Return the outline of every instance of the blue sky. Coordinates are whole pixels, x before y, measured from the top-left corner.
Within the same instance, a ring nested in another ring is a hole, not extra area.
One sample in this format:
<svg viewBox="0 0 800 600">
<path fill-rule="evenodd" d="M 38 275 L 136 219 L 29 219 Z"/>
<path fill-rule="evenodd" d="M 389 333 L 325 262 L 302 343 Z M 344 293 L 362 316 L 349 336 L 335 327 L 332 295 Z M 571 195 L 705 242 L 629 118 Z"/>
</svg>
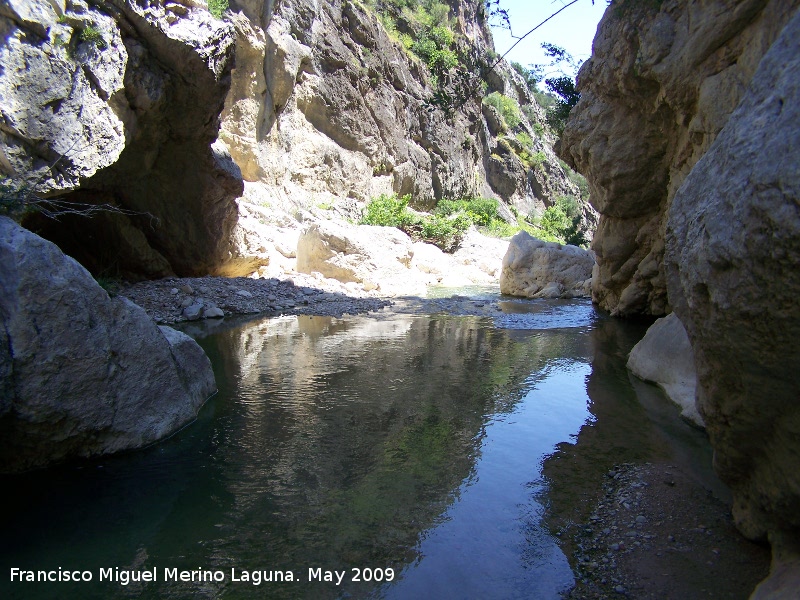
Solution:
<svg viewBox="0 0 800 600">
<path fill-rule="evenodd" d="M 549 42 L 564 48 L 577 59 L 586 60 L 591 54 L 591 45 L 596 31 L 597 25 L 607 6 L 607 0 L 594 0 L 594 6 L 591 0 L 579 0 L 575 4 L 569 7 L 522 41 L 516 47 L 506 58 L 526 66 L 533 63 L 546 63 L 550 61 L 544 57 L 541 47 L 541 42 Z M 570 0 L 501 0 L 500 6 L 508 11 L 513 34 L 517 36 L 522 36 L 549 16 L 567 4 Z M 492 29 L 496 51 L 502 55 L 517 41 L 511 37 L 508 31 L 493 27 Z"/>
</svg>

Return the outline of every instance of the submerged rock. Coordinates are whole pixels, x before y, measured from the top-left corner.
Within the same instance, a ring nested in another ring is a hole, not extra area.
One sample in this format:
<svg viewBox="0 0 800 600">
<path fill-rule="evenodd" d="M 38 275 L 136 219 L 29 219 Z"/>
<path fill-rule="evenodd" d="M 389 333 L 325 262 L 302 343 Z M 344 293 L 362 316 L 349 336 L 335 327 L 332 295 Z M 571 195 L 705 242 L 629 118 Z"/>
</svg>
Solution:
<svg viewBox="0 0 800 600">
<path fill-rule="evenodd" d="M 542 241 L 533 237 L 525 231 L 521 231 L 513 237 L 503 260 L 500 281 L 501 293 L 532 298 L 565 298 L 584 297 L 589 295 L 593 268 L 595 263 L 592 253 L 574 246 Z"/>
<path fill-rule="evenodd" d="M 122 297 L 111 298 L 77 262 L 63 254 L 57 247 L 4 217 L 0 217 L 0 441 L 0 471 L 19 471 L 74 457 L 85 457 L 145 446 L 171 434 L 195 418 L 200 405 L 216 390 L 211 364 L 200 347 L 189 336 L 166 327 L 159 328 L 143 309 Z"/>
<path fill-rule="evenodd" d="M 669 398 L 680 407 L 682 416 L 700 427 L 704 427 L 704 422 L 695 405 L 696 374 L 693 351 L 684 327 L 674 312 L 666 317 L 659 319 L 650 327 L 642 340 L 633 347 L 626 365 L 636 376 L 656 384 L 663 389 Z"/>
</svg>

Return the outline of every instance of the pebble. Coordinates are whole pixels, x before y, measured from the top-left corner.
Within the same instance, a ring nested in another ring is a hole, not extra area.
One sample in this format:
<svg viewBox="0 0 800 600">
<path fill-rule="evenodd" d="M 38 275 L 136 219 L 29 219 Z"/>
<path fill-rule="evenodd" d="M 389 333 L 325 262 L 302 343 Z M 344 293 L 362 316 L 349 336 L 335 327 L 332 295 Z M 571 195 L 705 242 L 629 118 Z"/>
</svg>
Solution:
<svg viewBox="0 0 800 600">
<path fill-rule="evenodd" d="M 638 515 L 635 520 L 637 522 L 635 523 L 641 524 L 645 523 L 647 519 L 642 515 Z"/>
<path fill-rule="evenodd" d="M 192 295 L 194 292 L 193 288 L 187 283 L 184 284 L 179 287 L 179 291 L 183 292 L 183 293 L 188 295 Z"/>
<path fill-rule="evenodd" d="M 248 298 L 252 298 L 253 296 L 254 295 L 250 292 L 246 290 L 241 290 L 241 289 L 236 291 L 236 294 L 242 297 Z"/>
<path fill-rule="evenodd" d="M 203 304 L 196 303 L 184 308 L 183 313 L 184 316 L 187 320 L 192 321 L 200 319 L 203 314 Z"/>
<path fill-rule="evenodd" d="M 625 589 L 622 585 L 617 585 L 614 589 L 616 593 L 623 594 L 625 593 Z"/>
</svg>

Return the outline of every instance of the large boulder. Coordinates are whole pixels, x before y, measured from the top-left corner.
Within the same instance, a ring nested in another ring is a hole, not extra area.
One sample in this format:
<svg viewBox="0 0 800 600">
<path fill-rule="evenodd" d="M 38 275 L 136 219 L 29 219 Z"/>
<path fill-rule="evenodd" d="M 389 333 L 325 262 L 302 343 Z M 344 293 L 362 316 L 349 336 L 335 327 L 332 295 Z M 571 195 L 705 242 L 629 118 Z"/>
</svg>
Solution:
<svg viewBox="0 0 800 600">
<path fill-rule="evenodd" d="M 800 365 L 800 172 L 798 165 L 800 135 L 800 13 L 796 14 L 766 54 L 739 107 L 675 195 L 670 211 L 666 240 L 667 283 L 671 303 L 686 328 L 694 350 L 698 375 L 697 401 L 715 451 L 715 469 L 733 491 L 735 524 L 750 538 L 770 537 L 774 544 L 799 547 L 800 513 Z"/>
<path fill-rule="evenodd" d="M 169 3 L 116 0 L 89 3 L 77 0 L 10 0 L 0 5 L 0 64 L 0 108 L 4 123 L 0 136 L 0 174 L 11 176 L 16 186 L 50 198 L 86 205 L 109 204 L 124 212 L 102 212 L 92 220 L 65 213 L 58 222 L 28 214 L 25 224 L 57 244 L 95 273 L 158 277 L 175 273 L 187 275 L 211 272 L 227 262 L 228 239 L 237 217 L 234 200 L 242 192 L 242 177 L 223 144 L 215 143 L 233 62 L 235 32 L 231 25 L 215 18 L 198 2 Z"/>
<path fill-rule="evenodd" d="M 110 298 L 85 269 L 51 243 L 26 230 L 4 216 L 0 221 L 0 471 L 7 472 L 34 468 L 73 457 L 85 457 L 145 446 L 169 435 L 194 419 L 200 406 L 216 390 L 211 364 L 200 347 L 189 336 L 166 327 L 159 328 L 141 308 L 122 297 Z"/>
<path fill-rule="evenodd" d="M 500 289 L 503 294 L 533 298 L 566 298 L 589 296 L 593 268 L 595 264 L 594 258 L 590 252 L 575 246 L 541 241 L 522 230 L 512 238 L 502 262 L 502 270 L 500 278 Z"/>
<path fill-rule="evenodd" d="M 619 316 L 646 314 L 661 316 L 670 312 L 663 258 L 667 214 L 675 194 L 689 172 L 709 148 L 739 103 L 763 56 L 800 4 L 800 0 L 666 0 L 658 2 L 615 0 L 606 10 L 593 44 L 593 55 L 582 67 L 577 80 L 581 98 L 573 109 L 557 150 L 564 160 L 587 177 L 592 205 L 602 214 L 592 245 L 599 267 L 593 283 L 593 298 L 601 307 Z"/>
<path fill-rule="evenodd" d="M 705 426 L 695 404 L 696 376 L 693 351 L 684 327 L 675 312 L 665 317 L 657 320 L 647 331 L 643 339 L 636 344 L 629 355 L 627 366 L 636 376 L 656 384 L 661 387 L 669 398 L 680 407 L 682 416 L 699 427 Z"/>
<path fill-rule="evenodd" d="M 324 276 L 346 283 L 353 282 L 363 285 L 366 291 L 377 290 L 385 295 L 400 294 L 425 294 L 427 280 L 420 271 L 411 269 L 414 254 L 412 239 L 397 228 L 364 225 L 352 226 L 335 222 L 311 223 L 300 235 L 297 250 L 297 271 L 303 273 L 319 272 Z"/>
</svg>

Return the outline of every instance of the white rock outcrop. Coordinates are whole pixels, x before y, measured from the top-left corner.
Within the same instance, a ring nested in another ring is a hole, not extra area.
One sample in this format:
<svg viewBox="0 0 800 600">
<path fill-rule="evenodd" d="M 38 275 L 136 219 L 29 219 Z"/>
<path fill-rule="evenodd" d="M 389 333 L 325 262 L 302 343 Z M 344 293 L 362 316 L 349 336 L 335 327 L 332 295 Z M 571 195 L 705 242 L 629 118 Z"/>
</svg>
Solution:
<svg viewBox="0 0 800 600">
<path fill-rule="evenodd" d="M 210 361 L 196 342 L 184 334 L 167 327 L 158 327 L 143 309 L 122 297 L 110 298 L 85 269 L 51 243 L 26 230 L 7 217 L 0 217 L 0 410 L 0 471 L 19 471 L 74 457 L 85 457 L 145 446 L 171 434 L 195 418 L 199 408 L 216 389 Z"/>
<path fill-rule="evenodd" d="M 525 231 L 521 231 L 512 238 L 502 263 L 502 272 L 500 278 L 500 288 L 502 293 L 515 296 L 534 298 L 565 298 L 586 297 L 590 295 L 592 272 L 595 263 L 593 255 L 588 251 L 575 246 L 542 241 L 533 237 Z"/>
<path fill-rule="evenodd" d="M 636 344 L 629 355 L 627 366 L 634 374 L 640 378 L 654 383 L 661 387 L 669 398 L 680 407 L 682 416 L 699 427 L 705 426 L 695 402 L 695 396 L 697 376 L 694 361 L 694 354 L 683 324 L 674 312 L 666 317 L 657 320 L 647 331 L 643 339 Z"/>
<path fill-rule="evenodd" d="M 424 295 L 428 279 L 419 271 L 410 269 L 413 257 L 413 243 L 410 237 L 396 228 L 363 225 L 351 226 L 334 222 L 322 222 L 309 225 L 300 236 L 297 249 L 297 271 L 303 273 L 319 272 L 324 276 L 346 283 L 353 282 L 363 285 L 365 291 L 377 290 L 386 295 L 401 294 L 413 294 Z"/>
</svg>

